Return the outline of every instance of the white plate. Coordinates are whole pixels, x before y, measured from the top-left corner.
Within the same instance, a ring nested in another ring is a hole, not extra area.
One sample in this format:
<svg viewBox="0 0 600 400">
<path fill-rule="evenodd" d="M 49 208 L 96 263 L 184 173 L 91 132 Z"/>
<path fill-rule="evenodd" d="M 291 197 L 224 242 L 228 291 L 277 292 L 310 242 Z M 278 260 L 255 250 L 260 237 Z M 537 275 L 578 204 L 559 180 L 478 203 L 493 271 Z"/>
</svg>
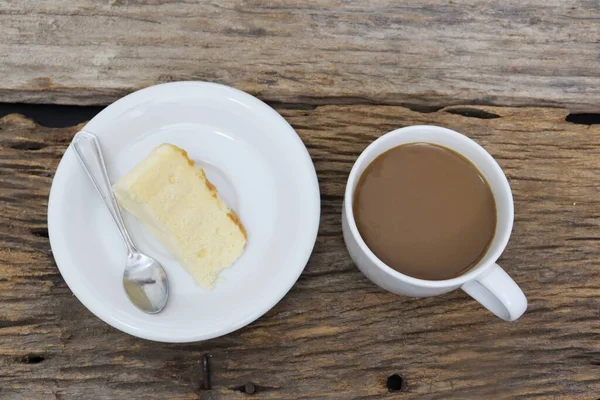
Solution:
<svg viewBox="0 0 600 400">
<path fill-rule="evenodd" d="M 167 142 L 182 147 L 205 171 L 228 205 L 237 212 L 248 231 L 248 245 L 242 257 L 230 268 L 224 271 L 214 291 L 201 290 L 174 259 L 140 225 L 133 217 L 125 213 L 125 220 L 138 247 L 157 259 L 166 269 L 170 283 L 170 297 L 166 308 L 157 315 L 146 315 L 130 303 L 122 287 L 122 276 L 125 263 L 125 251 L 116 227 L 95 190 L 80 166 L 71 147 L 67 149 L 57 169 L 50 193 L 48 219 L 51 247 L 62 276 L 75 295 L 94 314 L 117 329 L 145 339 L 168 342 L 188 342 L 208 339 L 229 333 L 250 323 L 272 308 L 293 286 L 307 263 L 316 239 L 320 213 L 319 189 L 315 170 L 308 152 L 293 128 L 274 110 L 253 96 L 226 86 L 200 82 L 179 82 L 150 87 L 126 96 L 105 109 L 86 125 L 85 130 L 96 134 L 102 146 L 111 180 L 115 182 L 159 144 Z"/>
</svg>

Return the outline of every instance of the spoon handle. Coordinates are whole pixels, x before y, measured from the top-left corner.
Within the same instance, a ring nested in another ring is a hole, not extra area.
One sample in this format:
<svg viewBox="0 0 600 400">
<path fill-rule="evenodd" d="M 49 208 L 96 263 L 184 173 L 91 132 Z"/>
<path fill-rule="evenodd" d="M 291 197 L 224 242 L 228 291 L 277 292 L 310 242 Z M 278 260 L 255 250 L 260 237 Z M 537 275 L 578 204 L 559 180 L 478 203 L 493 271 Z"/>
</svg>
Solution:
<svg viewBox="0 0 600 400">
<path fill-rule="evenodd" d="M 72 142 L 76 154 L 85 171 L 103 200 L 117 226 L 126 246 L 128 254 L 137 253 L 138 251 L 131 238 L 127 230 L 121 214 L 120 209 L 114 195 L 99 142 L 96 136 L 93 134 L 82 130 L 78 132 Z"/>
</svg>

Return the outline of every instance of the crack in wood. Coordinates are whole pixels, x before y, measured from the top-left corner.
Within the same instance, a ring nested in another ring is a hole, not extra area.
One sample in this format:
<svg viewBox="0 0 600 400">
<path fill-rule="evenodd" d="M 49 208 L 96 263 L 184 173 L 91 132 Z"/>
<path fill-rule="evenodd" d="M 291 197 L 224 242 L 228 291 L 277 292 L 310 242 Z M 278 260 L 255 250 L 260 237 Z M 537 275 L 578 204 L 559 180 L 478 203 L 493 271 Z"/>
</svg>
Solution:
<svg viewBox="0 0 600 400">
<path fill-rule="evenodd" d="M 58 128 L 64 128 L 77 125 L 81 123 L 89 120 L 102 110 L 104 106 L 89 106 L 69 105 L 47 104 L 4 103 L 0 103 L 0 118 L 12 114 L 20 114 L 35 121 L 38 124 L 45 127 Z M 24 150 L 37 150 L 39 149 L 21 148 Z"/>
<path fill-rule="evenodd" d="M 473 118 L 486 119 L 492 119 L 501 118 L 500 115 L 485 111 L 481 109 L 469 107 L 460 107 L 458 108 L 454 108 L 448 109 L 445 111 L 451 114 L 461 115 L 465 117 Z"/>
<path fill-rule="evenodd" d="M 31 232 L 34 236 L 46 238 L 49 238 L 49 233 L 47 228 L 35 228 L 31 230 Z"/>
<path fill-rule="evenodd" d="M 447 105 L 443 106 L 427 106 L 415 104 L 393 104 L 385 102 L 375 102 L 360 98 L 350 97 L 315 98 L 307 102 L 287 102 L 273 101 L 267 102 L 270 106 L 281 111 L 290 110 L 302 110 L 311 111 L 324 106 L 356 106 L 361 105 L 384 106 L 398 106 L 406 108 L 412 111 L 424 114 L 432 113 L 442 110 L 450 114 L 459 115 L 469 118 L 486 119 L 493 119 L 502 118 L 502 116 L 482 108 L 493 107 L 482 104 L 470 106 Z M 47 127 L 71 127 L 88 121 L 103 109 L 103 106 L 87 106 L 48 104 L 0 103 L 0 118 L 13 113 L 20 114 L 35 121 L 39 125 Z M 600 113 L 571 113 L 566 116 L 565 121 L 576 124 L 587 125 L 593 125 L 600 124 Z M 34 151 L 44 149 L 47 145 L 37 142 L 26 141 L 9 145 L 12 149 Z M 302 125 L 296 125 L 295 129 L 306 129 Z"/>
<path fill-rule="evenodd" d="M 576 124 L 587 125 L 595 125 L 600 124 L 600 113 L 571 113 L 566 117 L 565 121 Z"/>
<path fill-rule="evenodd" d="M 43 149 L 47 146 L 45 144 L 38 142 L 23 141 L 25 142 L 10 144 L 9 147 L 18 150 L 34 151 Z"/>
<path fill-rule="evenodd" d="M 21 363 L 28 364 L 38 364 L 44 361 L 45 357 L 39 354 L 29 354 L 21 357 L 17 360 Z"/>
</svg>

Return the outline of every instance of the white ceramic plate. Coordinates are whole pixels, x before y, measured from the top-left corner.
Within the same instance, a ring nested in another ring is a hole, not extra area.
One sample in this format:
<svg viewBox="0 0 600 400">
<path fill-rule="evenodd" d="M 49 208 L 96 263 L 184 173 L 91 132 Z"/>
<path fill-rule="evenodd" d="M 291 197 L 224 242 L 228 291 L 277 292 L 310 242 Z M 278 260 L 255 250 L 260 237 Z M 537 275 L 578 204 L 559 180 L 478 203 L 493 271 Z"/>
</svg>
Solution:
<svg viewBox="0 0 600 400">
<path fill-rule="evenodd" d="M 113 183 L 147 155 L 154 147 L 166 142 L 182 147 L 203 168 L 228 205 L 237 212 L 248 231 L 248 243 L 244 254 L 233 266 L 222 273 L 220 281 L 212 292 L 200 289 L 174 259 L 140 225 L 132 216 L 124 213 L 127 225 L 140 250 L 156 258 L 166 269 L 170 283 L 170 297 L 166 308 L 159 314 L 149 315 L 140 311 L 129 302 L 122 287 L 122 276 L 125 263 L 125 251 L 116 227 L 95 190 L 80 166 L 71 147 L 67 149 L 57 169 L 50 193 L 48 220 L 51 247 L 62 276 L 75 295 L 94 314 L 117 329 L 142 338 L 167 342 L 188 342 L 208 339 L 229 333 L 250 323 L 272 308 L 292 287 L 307 263 L 316 239 L 320 213 L 319 189 L 315 170 L 308 152 L 293 128 L 274 110 L 253 96 L 226 86 L 200 82 L 179 82 L 150 87 L 126 96 L 105 109 L 86 125 L 85 130 L 97 135 L 103 149 L 108 171 Z"/>
</svg>

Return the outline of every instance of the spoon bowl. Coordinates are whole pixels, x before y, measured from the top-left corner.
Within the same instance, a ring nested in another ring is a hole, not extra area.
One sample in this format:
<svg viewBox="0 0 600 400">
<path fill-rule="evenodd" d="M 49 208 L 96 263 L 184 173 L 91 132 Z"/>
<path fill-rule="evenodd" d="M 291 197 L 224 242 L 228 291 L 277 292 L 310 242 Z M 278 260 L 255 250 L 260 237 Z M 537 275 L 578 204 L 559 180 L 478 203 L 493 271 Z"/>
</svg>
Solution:
<svg viewBox="0 0 600 400">
<path fill-rule="evenodd" d="M 134 305 L 143 311 L 149 313 L 158 313 L 165 307 L 168 297 L 168 285 L 167 276 L 161 265 L 154 259 L 142 253 L 137 252 L 128 255 L 123 278 L 123 286 L 127 295 Z"/>
</svg>

